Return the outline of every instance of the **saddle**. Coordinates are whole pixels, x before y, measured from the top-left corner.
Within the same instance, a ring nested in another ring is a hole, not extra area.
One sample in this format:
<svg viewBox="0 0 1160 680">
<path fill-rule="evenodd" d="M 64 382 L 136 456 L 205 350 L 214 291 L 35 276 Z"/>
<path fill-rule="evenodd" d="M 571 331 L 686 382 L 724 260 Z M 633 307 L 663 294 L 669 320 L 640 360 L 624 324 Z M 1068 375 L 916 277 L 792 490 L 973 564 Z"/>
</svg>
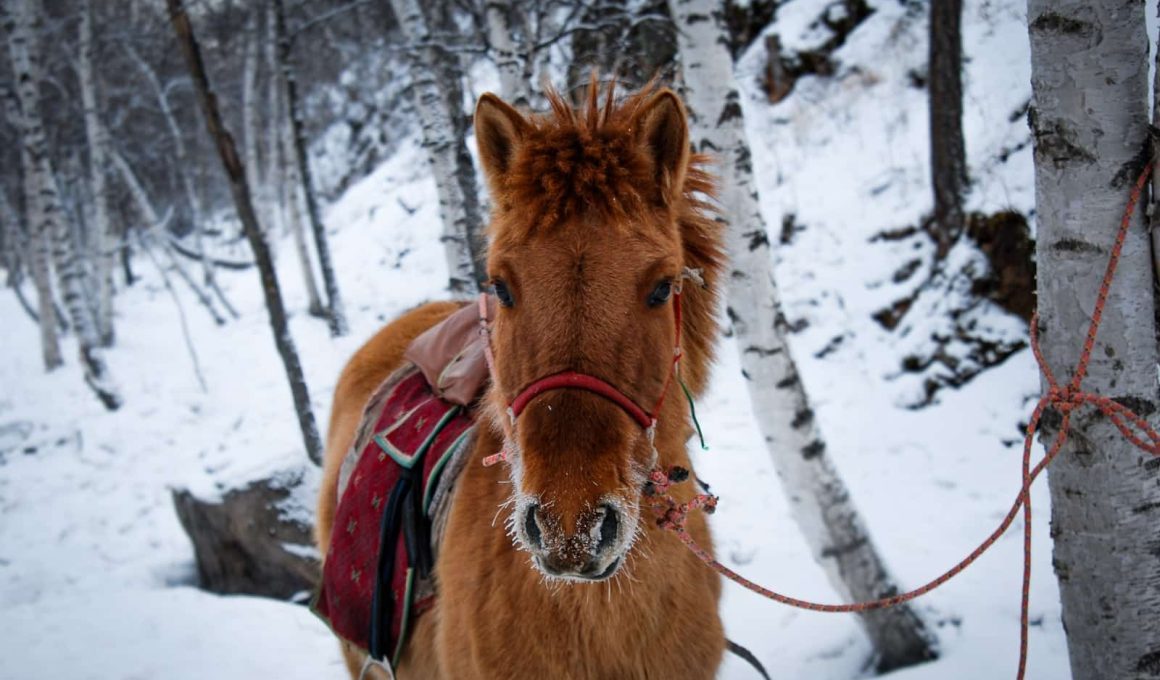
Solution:
<svg viewBox="0 0 1160 680">
<path fill-rule="evenodd" d="M 472 449 L 475 429 L 473 405 L 483 390 L 488 375 L 475 305 L 467 305 L 418 337 L 405 351 L 407 362 L 377 388 L 366 406 L 352 446 L 342 462 L 338 482 L 338 505 L 321 581 L 311 607 L 340 637 L 366 651 L 375 660 L 397 667 L 412 620 L 435 603 L 433 568 L 455 483 Z"/>
</svg>

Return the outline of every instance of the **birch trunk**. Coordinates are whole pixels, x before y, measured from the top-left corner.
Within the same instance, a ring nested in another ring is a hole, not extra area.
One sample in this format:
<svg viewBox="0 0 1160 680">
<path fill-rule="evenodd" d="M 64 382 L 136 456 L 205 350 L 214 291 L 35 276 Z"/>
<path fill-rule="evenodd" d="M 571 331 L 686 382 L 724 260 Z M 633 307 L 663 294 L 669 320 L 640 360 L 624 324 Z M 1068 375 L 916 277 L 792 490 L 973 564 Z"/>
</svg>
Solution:
<svg viewBox="0 0 1160 680">
<path fill-rule="evenodd" d="M 872 600 L 899 592 L 875 547 L 841 478 L 827 455 L 825 444 L 786 342 L 787 325 L 781 310 L 766 227 L 760 210 L 740 101 L 719 4 L 708 0 L 668 0 L 676 26 L 694 146 L 698 151 L 717 155 L 720 161 L 722 218 L 727 229 L 727 248 L 731 262 L 727 305 L 750 397 L 772 461 L 791 501 L 794 516 L 815 557 L 842 598 L 853 601 Z M 863 614 L 859 618 L 874 646 L 878 670 L 884 671 L 935 658 L 933 635 L 909 604 Z"/>
<path fill-rule="evenodd" d="M 49 241 L 43 229 L 45 223 L 41 218 L 38 192 L 33 182 L 34 172 L 34 162 L 27 146 L 22 144 L 20 150 L 22 174 L 22 189 L 25 199 L 25 221 L 28 233 L 27 262 L 37 293 L 37 310 L 43 362 L 48 372 L 64 364 L 59 342 L 60 329 L 58 325 L 51 275 Z M 23 130 L 23 118 L 15 92 L 4 90 L 3 103 L 7 119 L 14 129 Z M 15 27 L 13 17 L 0 5 L 0 21 L 11 41 Z"/>
<path fill-rule="evenodd" d="M 1030 117 L 1035 150 L 1040 348 L 1059 382 L 1066 384 L 1079 357 L 1111 247 L 1132 185 L 1146 160 L 1147 43 L 1143 3 L 1078 0 L 1028 0 L 1028 11 L 1034 104 Z M 1069 442 L 1047 472 L 1052 504 L 1053 566 L 1059 582 L 1072 674 L 1078 680 L 1099 678 L 1142 679 L 1160 676 L 1160 573 L 1157 560 L 1160 543 L 1160 461 L 1135 448 L 1097 411 L 1080 408 L 1072 418 Z M 1159 427 L 1153 277 L 1147 231 L 1138 210 L 1127 236 L 1083 388 L 1113 398 Z M 1050 429 L 1042 434 L 1046 444 L 1056 433 Z M 1058 413 L 1045 424 L 1059 424 Z"/>
<path fill-rule="evenodd" d="M 280 223 L 291 232 L 308 299 L 308 314 L 318 318 L 328 318 L 316 280 L 302 218 L 302 195 L 300 189 L 302 182 L 295 163 L 294 132 L 286 104 L 284 83 L 278 63 L 278 54 L 274 40 L 270 40 L 267 52 L 270 76 L 270 153 L 267 162 L 266 182 L 272 196 L 276 196 Z M 277 16 L 272 2 L 268 7 L 270 35 L 277 35 Z"/>
<path fill-rule="evenodd" d="M 1152 157 L 1154 170 L 1152 178 L 1152 201 L 1148 212 L 1152 246 L 1153 274 L 1156 280 L 1160 281 L 1160 34 L 1156 38 L 1155 64 L 1153 64 L 1152 109 Z M 1157 5 L 1157 18 L 1160 19 L 1160 5 Z M 1157 310 L 1158 319 L 1160 319 L 1160 306 Z"/>
<path fill-rule="evenodd" d="M 288 327 L 287 318 L 269 249 L 259 228 L 244 170 L 232 137 L 222 122 L 215 95 L 211 91 L 201 54 L 188 16 L 179 0 L 167 0 L 169 15 L 189 70 L 210 137 L 214 140 L 221 161 L 228 178 L 237 213 L 254 254 L 259 273 L 276 348 L 282 360 L 291 390 L 295 409 L 307 454 L 312 462 L 321 466 L 323 450 L 300 360 Z M 283 29 L 281 12 L 279 12 L 279 28 Z M 285 30 L 279 30 L 280 37 L 285 37 Z"/>
<path fill-rule="evenodd" d="M 115 339 L 113 321 L 113 287 L 112 276 L 116 252 L 114 246 L 116 239 L 109 215 L 106 185 L 108 141 L 106 131 L 99 119 L 99 102 L 97 92 L 97 76 L 94 69 L 93 10 L 92 0 L 85 0 L 80 12 L 78 68 L 86 136 L 89 149 L 89 181 L 93 207 L 92 238 L 96 255 L 94 265 L 96 288 L 96 322 L 101 345 L 107 347 L 112 346 Z"/>
<path fill-rule="evenodd" d="M 461 74 L 455 55 L 431 44 L 428 18 L 418 0 L 391 0 L 391 6 L 406 38 L 412 45 L 408 52 L 412 88 L 431 168 L 435 179 L 443 227 L 442 240 L 445 246 L 449 275 L 449 287 L 452 295 L 465 296 L 472 294 L 486 277 L 485 248 L 479 235 L 482 223 L 474 168 L 464 140 L 467 126 L 462 110 Z"/>
<path fill-rule="evenodd" d="M 31 166 L 26 177 L 27 186 L 35 193 L 29 197 L 37 223 L 33 230 L 43 238 L 52 237 L 53 262 L 65 305 L 78 341 L 80 358 L 86 382 L 107 409 L 115 410 L 121 405 L 121 398 L 104 362 L 98 334 L 86 295 L 84 270 L 79 259 L 73 233 L 62 208 L 40 108 L 40 85 L 42 78 L 39 43 L 43 12 L 39 0 L 15 0 L 5 4 L 4 21 L 8 29 L 10 54 L 22 122 L 20 129 L 21 142 Z"/>
<path fill-rule="evenodd" d="M 288 125 L 280 124 L 283 119 L 279 118 L 278 128 L 283 130 L 282 140 L 284 145 L 279 156 L 285 160 L 283 175 L 285 179 L 280 184 L 282 197 L 281 201 L 294 242 L 308 297 L 308 311 L 312 316 L 325 318 L 327 314 L 321 300 L 314 273 L 312 261 L 302 219 L 302 198 L 300 190 L 301 181 L 294 164 L 288 161 L 293 156 L 291 133 Z"/>
<path fill-rule="evenodd" d="M 531 93 L 529 80 L 525 76 L 525 63 L 528 59 L 527 48 L 523 53 L 519 50 L 513 37 L 513 27 L 526 23 L 520 17 L 526 10 L 521 6 L 517 7 L 511 0 L 487 0 L 486 5 L 486 17 L 487 36 L 492 58 L 499 72 L 501 97 L 516 106 L 526 108 L 531 105 Z"/>
<path fill-rule="evenodd" d="M 961 28 L 962 0 L 932 0 L 930 7 L 929 52 L 928 67 L 931 170 L 934 205 L 932 228 L 937 246 L 936 257 L 940 260 L 946 257 L 954 243 L 959 239 L 965 228 L 964 195 L 967 185 L 967 168 L 962 126 L 962 47 Z"/>
<path fill-rule="evenodd" d="M 266 215 L 270 212 L 264 200 L 260 178 L 259 140 L 261 135 L 258 107 L 261 99 L 258 88 L 259 43 L 261 39 L 257 21 L 252 17 L 247 23 L 246 40 L 243 62 L 241 99 L 242 103 L 242 129 L 244 156 L 243 160 L 248 184 L 252 188 L 258 213 Z M 269 218 L 259 221 L 264 230 L 269 230 Z"/>
<path fill-rule="evenodd" d="M 154 70 L 127 41 L 121 44 L 145 79 L 149 82 L 173 142 L 176 163 L 190 212 L 195 240 L 195 245 L 202 270 L 202 276 L 205 284 L 215 295 L 225 310 L 236 320 L 239 315 L 217 282 L 215 267 L 205 243 L 205 223 L 200 199 L 195 188 L 191 170 L 191 165 L 185 143 L 184 136 L 171 106 L 167 92 L 162 86 Z M 130 170 L 129 175 L 136 179 L 127 163 L 123 163 L 125 169 Z M 210 308 L 216 320 L 218 316 L 210 304 Z M 131 279 L 130 272 L 126 269 L 127 279 Z"/>
<path fill-rule="evenodd" d="M 8 202 L 5 192 L 0 190 L 0 236 L 3 236 L 3 260 L 8 272 L 7 284 L 12 290 L 21 306 L 33 322 L 39 326 L 39 313 L 28 301 L 23 291 L 24 268 L 30 257 L 27 239 L 20 217 Z"/>
<path fill-rule="evenodd" d="M 266 124 L 265 153 L 261 176 L 263 202 L 267 205 L 277 233 L 283 233 L 287 225 L 285 198 L 285 152 L 283 146 L 284 130 L 282 108 L 282 88 L 278 63 L 276 33 L 276 13 L 272 2 L 265 2 L 265 23 L 266 39 L 263 43 L 262 62 L 267 75 L 265 80 Z"/>
<path fill-rule="evenodd" d="M 161 217 L 146 193 L 137 176 L 122 154 L 114 150 L 112 154 L 112 163 L 118 172 L 145 223 L 146 235 L 138 239 L 143 247 L 150 244 L 155 248 L 162 248 L 169 258 L 172 267 L 190 288 L 198 300 L 207 310 L 216 324 L 220 326 L 225 324 L 226 320 L 217 311 L 210 296 L 205 293 L 172 252 L 172 243 L 168 237 L 155 238 L 154 232 L 163 231 L 167 220 Z M 147 253 L 152 260 L 152 253 Z"/>
<path fill-rule="evenodd" d="M 305 200 L 328 303 L 327 310 L 331 335 L 337 337 L 348 333 L 348 328 L 341 296 L 330 255 L 329 247 L 317 199 L 308 156 L 304 125 L 298 99 L 296 73 L 294 65 L 291 40 L 286 27 L 283 0 L 274 0 L 276 37 L 278 45 L 278 57 L 284 88 L 283 92 L 293 134 L 293 149 L 301 187 Z"/>
</svg>

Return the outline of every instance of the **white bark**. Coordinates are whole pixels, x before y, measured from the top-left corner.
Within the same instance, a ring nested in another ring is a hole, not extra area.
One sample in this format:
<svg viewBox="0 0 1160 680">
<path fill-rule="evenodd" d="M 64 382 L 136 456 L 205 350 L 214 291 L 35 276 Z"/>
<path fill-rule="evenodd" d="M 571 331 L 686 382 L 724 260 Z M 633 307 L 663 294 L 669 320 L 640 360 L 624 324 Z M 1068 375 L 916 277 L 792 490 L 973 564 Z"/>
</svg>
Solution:
<svg viewBox="0 0 1160 680">
<path fill-rule="evenodd" d="M 266 38 L 263 43 L 262 59 L 266 74 L 265 86 L 266 114 L 266 139 L 261 188 L 264 203 L 268 206 L 272 227 L 276 233 L 281 233 L 286 227 L 285 184 L 285 173 L 283 141 L 284 136 L 282 90 L 277 55 L 277 42 L 276 13 L 273 3 L 266 2 Z"/>
<path fill-rule="evenodd" d="M 201 264 L 203 280 L 217 298 L 223 307 L 236 320 L 239 315 L 218 284 L 214 265 L 205 243 L 205 223 L 200 199 L 195 188 L 188 155 L 183 134 L 174 114 L 166 89 L 162 86 L 154 70 L 129 43 L 125 42 L 122 46 L 150 86 L 174 144 L 175 162 L 177 166 L 190 211 L 196 248 Z M 131 168 L 121 159 L 121 173 L 127 170 L 132 174 Z M 220 318 L 210 305 L 215 319 Z"/>
<path fill-rule="evenodd" d="M 513 37 L 513 27 L 527 22 L 520 20 L 526 10 L 523 6 L 510 0 L 486 0 L 486 16 L 487 36 L 492 58 L 499 72 L 501 97 L 516 106 L 525 108 L 530 106 L 531 92 L 529 79 L 525 75 L 528 52 L 526 48 L 522 53 Z"/>
<path fill-rule="evenodd" d="M 336 337 L 345 335 L 348 331 L 344 308 L 333 265 L 331 260 L 329 247 L 316 194 L 307 152 L 306 136 L 298 99 L 296 75 L 291 47 L 291 39 L 287 30 L 282 0 L 274 0 L 275 38 L 278 44 L 277 57 L 292 136 L 293 157 L 305 202 L 319 264 L 327 296 L 327 315 L 331 334 Z"/>
<path fill-rule="evenodd" d="M 286 179 L 280 183 L 282 196 L 280 202 L 286 215 L 286 220 L 293 237 L 308 297 L 308 310 L 311 315 L 321 317 L 326 315 L 324 310 L 316 281 L 302 217 L 302 197 L 300 189 L 301 181 L 294 163 L 290 162 L 293 152 L 290 125 L 281 123 L 284 119 L 279 117 L 276 127 L 283 131 L 282 140 L 283 144 L 282 151 L 279 155 L 284 161 L 282 176 Z"/>
<path fill-rule="evenodd" d="M 37 313 L 40 333 L 42 356 L 46 370 L 50 371 L 62 365 L 63 359 L 59 343 L 60 329 L 58 325 L 51 274 L 49 238 L 43 230 L 45 223 L 40 216 L 40 200 L 34 181 L 34 161 L 26 145 L 22 144 L 20 151 L 22 166 L 22 189 L 25 199 L 25 218 L 28 232 L 27 261 L 37 293 Z M 23 119 L 15 93 L 4 91 L 3 103 L 9 123 L 17 130 L 22 130 Z M 0 19 L 10 40 L 15 27 L 11 16 L 0 5 Z"/>
<path fill-rule="evenodd" d="M 471 163 L 462 138 L 456 134 L 455 117 L 462 114 L 452 107 L 463 106 L 461 101 L 447 94 L 447 87 L 461 92 L 458 73 L 447 73 L 452 69 L 440 68 L 441 56 L 438 48 L 428 45 L 430 38 L 427 19 L 418 0 L 391 0 L 391 5 L 406 38 L 415 46 L 408 51 L 412 86 L 430 163 L 436 183 L 443 225 L 442 240 L 445 246 L 449 275 L 449 287 L 452 294 L 465 296 L 474 293 L 477 282 L 485 273 L 477 270 L 477 261 L 482 261 L 482 257 L 473 259 L 471 232 L 479 229 L 481 219 L 475 187 L 474 170 L 470 173 L 470 186 L 463 179 L 463 158 L 469 167 Z"/>
<path fill-rule="evenodd" d="M 97 92 L 97 76 L 94 69 L 93 11 L 92 0 L 85 0 L 80 12 L 78 69 L 86 135 L 89 148 L 89 183 L 92 196 L 93 218 L 91 226 L 95 257 L 94 268 L 96 289 L 96 323 L 101 344 L 107 347 L 112 345 L 114 340 L 113 313 L 113 273 L 116 251 L 114 245 L 116 240 L 109 214 L 106 186 L 108 137 L 99 119 L 99 102 Z"/>
<path fill-rule="evenodd" d="M 760 209 L 740 101 L 719 4 L 708 0 L 668 0 L 678 31 L 678 42 L 695 149 L 718 157 L 721 180 L 720 198 L 727 235 L 727 249 L 731 260 L 727 304 L 746 382 L 770 456 L 789 497 L 794 516 L 815 557 L 838 592 L 849 601 L 871 600 L 899 592 L 876 550 L 848 492 L 826 452 L 824 441 L 786 342 L 787 325 L 781 311 L 767 231 Z M 933 658 L 933 639 L 923 622 L 907 604 L 893 608 L 864 614 L 859 618 L 876 649 L 878 669 L 886 670 Z"/>
<path fill-rule="evenodd" d="M 71 229 L 62 208 L 40 108 L 40 85 L 42 78 L 39 44 L 43 13 L 40 0 L 12 0 L 4 4 L 4 20 L 9 38 L 9 49 L 21 117 L 20 135 L 22 145 L 31 164 L 26 181 L 33 194 L 29 197 L 36 223 L 32 231 L 44 238 L 51 237 L 53 262 L 65 305 L 78 340 L 80 358 L 87 382 L 101 402 L 112 411 L 120 406 L 121 398 L 104 362 L 97 331 L 86 294 L 85 275 Z"/>
<path fill-rule="evenodd" d="M 1034 104 L 1030 117 L 1035 144 L 1039 323 L 1041 347 L 1047 363 L 1062 384 L 1067 382 L 1079 357 L 1107 260 L 1133 183 L 1142 168 L 1147 132 L 1147 44 L 1143 3 L 1078 0 L 1028 0 Z M 1053 563 L 1059 582 L 1072 674 L 1077 680 L 1100 678 L 1132 679 L 1157 678 L 1160 669 L 1160 461 L 1131 446 L 1102 415 L 1084 407 L 1072 415 L 1069 442 L 1047 472 L 1052 504 Z M 1083 388 L 1115 399 L 1147 419 L 1153 427 L 1160 426 L 1153 283 L 1148 234 L 1138 211 L 1128 233 Z M 1060 416 L 1046 418 L 1043 442 L 1054 437 Z"/>
<path fill-rule="evenodd" d="M 268 232 L 270 228 L 267 207 L 264 200 L 265 196 L 261 190 L 262 184 L 260 180 L 259 142 L 262 132 L 259 128 L 259 106 L 261 99 L 258 87 L 259 45 L 261 37 L 257 21 L 252 19 L 247 23 L 246 44 L 243 60 L 242 83 L 242 130 L 244 155 L 243 160 L 248 183 L 252 189 L 257 212 L 266 216 L 260 223 L 264 231 Z"/>
<path fill-rule="evenodd" d="M 158 213 L 137 176 L 122 154 L 114 149 L 111 154 L 112 166 L 116 169 L 145 223 L 144 235 L 139 238 L 143 247 L 149 245 L 164 250 L 173 269 L 190 288 L 217 325 L 222 325 L 227 321 L 217 312 L 212 299 L 196 282 L 173 252 L 169 239 L 164 237 L 159 238 L 153 233 L 166 229 L 167 220 Z M 153 255 L 149 253 L 151 260 Z"/>
<path fill-rule="evenodd" d="M 1152 180 L 1152 201 L 1150 206 L 1149 215 L 1152 246 L 1153 268 L 1154 277 L 1160 281 L 1160 34 L 1156 38 L 1155 62 L 1153 66 L 1152 107 L 1152 145 L 1154 170 Z M 1157 5 L 1157 18 L 1160 19 L 1160 5 Z"/>
</svg>

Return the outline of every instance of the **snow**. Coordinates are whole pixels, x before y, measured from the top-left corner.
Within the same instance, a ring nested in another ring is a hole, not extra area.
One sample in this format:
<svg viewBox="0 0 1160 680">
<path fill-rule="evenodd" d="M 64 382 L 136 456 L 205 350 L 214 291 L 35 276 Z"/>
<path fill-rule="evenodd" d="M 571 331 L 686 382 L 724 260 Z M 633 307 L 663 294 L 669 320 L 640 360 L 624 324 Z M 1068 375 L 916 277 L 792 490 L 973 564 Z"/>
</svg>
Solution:
<svg viewBox="0 0 1160 680">
<path fill-rule="evenodd" d="M 172 509 L 171 488 L 217 495 L 265 473 L 308 476 L 305 490 L 285 501 L 284 512 L 310 514 L 318 472 L 307 463 L 254 271 L 218 274 L 243 318 L 218 328 L 177 280 L 208 391 L 198 387 L 170 297 L 147 259 L 137 258 L 143 281 L 116 297 L 118 344 L 106 357 L 127 401 L 119 413 L 105 413 L 82 382 L 73 339 L 65 340 L 68 366 L 46 376 L 40 366 L 37 332 L 11 294 L 0 297 L 0 565 L 0 677 L 23 680 L 73 675 L 84 678 L 344 678 L 337 647 L 326 627 L 300 605 L 247 597 L 222 597 L 196 590 L 192 550 Z M 909 409 L 918 378 L 899 375 L 899 360 L 941 323 L 938 303 L 916 310 L 910 336 L 883 331 L 869 316 L 910 290 L 890 276 L 908 258 L 930 258 L 929 243 L 871 241 L 878 232 L 915 224 L 931 207 L 927 165 L 926 92 L 910 86 L 907 71 L 925 68 L 925 17 L 883 0 L 835 55 L 841 67 L 833 79 L 804 78 L 786 101 L 770 106 L 755 84 L 763 56 L 755 47 L 738 65 L 765 213 L 773 235 L 790 212 L 803 228 L 777 250 L 777 271 L 789 320 L 807 324 L 790 341 L 831 453 L 893 573 L 905 588 L 920 585 L 959 561 L 995 527 L 1017 495 L 1023 423 L 1038 392 L 1038 377 L 1026 350 L 922 410 Z M 306 298 L 289 237 L 276 242 L 280 277 L 320 427 L 324 429 L 331 391 L 344 361 L 380 324 L 419 302 L 441 296 L 446 273 L 434 187 L 417 141 L 409 137 L 388 160 L 348 190 L 325 214 L 352 332 L 338 341 L 305 312 Z M 723 340 L 710 392 L 697 407 L 711 450 L 696 453 L 697 471 L 722 498 L 713 522 L 718 553 L 729 567 L 788 595 L 830 602 L 836 597 L 798 533 L 750 412 L 734 346 Z M 1028 131 L 1018 112 L 1030 96 L 1027 36 L 1019 0 L 968 0 L 964 18 L 967 147 L 974 181 L 970 210 L 1032 209 L 1034 196 Z M 1020 522 L 968 571 L 915 603 L 940 638 L 940 660 L 892 675 L 905 680 L 1012 677 L 1018 652 L 1021 527 Z M 721 612 L 730 637 L 754 651 L 774 677 L 832 679 L 865 676 L 869 645 L 852 616 L 799 611 L 765 601 L 727 582 Z M 1041 483 L 1032 492 L 1035 534 L 1028 678 L 1069 678 L 1058 591 L 1050 566 L 1047 492 Z M 776 26 L 786 48 L 813 47 L 826 38 L 810 25 L 829 4 L 824 0 L 795 0 L 779 8 Z M 990 306 L 977 319 L 1002 337 L 1022 337 L 1023 324 Z M 747 664 L 729 657 L 720 678 L 755 678 Z M 951 258 L 972 257 L 960 247 Z"/>
</svg>

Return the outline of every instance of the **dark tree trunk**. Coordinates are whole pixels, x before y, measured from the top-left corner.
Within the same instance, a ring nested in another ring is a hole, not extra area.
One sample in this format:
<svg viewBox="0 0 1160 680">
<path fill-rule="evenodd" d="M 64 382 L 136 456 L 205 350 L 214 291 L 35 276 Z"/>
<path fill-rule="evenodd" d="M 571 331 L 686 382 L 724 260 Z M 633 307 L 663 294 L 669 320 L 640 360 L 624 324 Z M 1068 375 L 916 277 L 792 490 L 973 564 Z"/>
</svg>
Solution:
<svg viewBox="0 0 1160 680">
<path fill-rule="evenodd" d="M 964 231 L 964 218 L 963 196 L 968 181 L 965 149 L 962 127 L 962 49 L 961 28 L 962 0 L 932 0 L 930 12 L 929 63 L 931 166 L 934 201 L 934 212 L 931 227 L 937 246 L 937 258 L 942 260 Z"/>
<path fill-rule="evenodd" d="M 232 137 L 222 121 L 215 96 L 211 90 L 200 51 L 189 18 L 182 5 L 182 0 L 167 0 L 168 10 L 193 82 L 209 133 L 216 145 L 223 167 L 226 171 L 239 219 L 253 252 L 260 275 L 264 295 L 276 346 L 285 368 L 307 454 L 314 463 L 322 464 L 322 445 L 313 413 L 301 363 L 289 331 L 286 314 L 271 256 L 254 211 L 244 169 Z"/>
<path fill-rule="evenodd" d="M 305 200 L 328 302 L 328 318 L 331 334 L 336 337 L 345 335 L 348 331 L 342 300 L 330 255 L 329 247 L 316 194 L 307 152 L 307 148 L 298 95 L 291 40 L 286 28 L 283 0 L 274 0 L 276 41 L 278 45 L 277 56 L 281 70 L 286 104 L 292 128 L 293 150 Z"/>
</svg>

